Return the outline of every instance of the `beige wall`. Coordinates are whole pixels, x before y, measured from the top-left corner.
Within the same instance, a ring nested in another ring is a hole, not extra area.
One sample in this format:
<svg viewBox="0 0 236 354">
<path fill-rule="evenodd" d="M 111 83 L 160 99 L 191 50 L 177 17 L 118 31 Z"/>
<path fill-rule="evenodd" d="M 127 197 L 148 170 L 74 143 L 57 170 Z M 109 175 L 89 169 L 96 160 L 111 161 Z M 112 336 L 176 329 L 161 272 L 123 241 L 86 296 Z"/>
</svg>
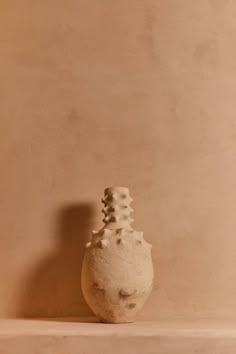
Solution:
<svg viewBox="0 0 236 354">
<path fill-rule="evenodd" d="M 81 296 L 79 276 L 84 243 L 93 228 L 101 225 L 100 200 L 105 186 L 124 185 L 129 187 L 134 198 L 136 228 L 144 231 L 147 239 L 153 243 L 153 254 L 156 273 L 154 292 L 142 315 L 154 317 L 235 316 L 236 311 L 236 107 L 236 3 L 232 0 L 119 0 L 63 0 L 35 1 L 0 0 L 0 276 L 0 316 L 47 315 L 85 315 L 89 313 Z"/>
</svg>

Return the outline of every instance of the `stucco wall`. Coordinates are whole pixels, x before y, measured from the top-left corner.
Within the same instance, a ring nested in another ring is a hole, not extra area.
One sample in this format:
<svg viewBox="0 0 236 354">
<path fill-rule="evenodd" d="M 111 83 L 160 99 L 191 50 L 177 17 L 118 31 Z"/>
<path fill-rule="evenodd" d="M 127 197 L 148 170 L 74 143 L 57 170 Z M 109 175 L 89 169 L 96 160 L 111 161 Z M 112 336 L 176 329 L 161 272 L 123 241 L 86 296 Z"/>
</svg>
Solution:
<svg viewBox="0 0 236 354">
<path fill-rule="evenodd" d="M 79 279 L 84 243 L 93 228 L 101 225 L 100 200 L 105 186 L 122 185 L 129 187 L 134 200 L 136 229 L 144 230 L 146 239 L 153 243 L 153 254 L 156 273 L 154 292 L 143 312 L 144 316 L 155 317 L 236 316 L 236 283 L 235 278 L 236 256 L 236 163 L 236 2 L 224 0 L 122 0 L 118 1 L 104 0 L 64 0 L 34 1 L 0 0 L 0 269 L 0 316 L 42 315 L 85 315 L 89 313 L 81 295 Z"/>
</svg>

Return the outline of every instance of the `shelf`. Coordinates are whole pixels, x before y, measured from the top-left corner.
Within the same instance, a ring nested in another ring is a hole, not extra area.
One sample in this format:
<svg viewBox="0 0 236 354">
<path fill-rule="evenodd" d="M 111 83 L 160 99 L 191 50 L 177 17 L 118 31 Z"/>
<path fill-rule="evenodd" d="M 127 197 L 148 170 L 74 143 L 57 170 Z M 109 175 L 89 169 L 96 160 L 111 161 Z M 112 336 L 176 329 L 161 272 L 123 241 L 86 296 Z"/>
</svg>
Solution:
<svg viewBox="0 0 236 354">
<path fill-rule="evenodd" d="M 190 321 L 140 321 L 129 324 L 107 324 L 99 323 L 94 319 L 45 319 L 29 320 L 25 319 L 19 320 L 12 319 L 0 320 L 0 354 L 94 354 L 104 354 L 108 353 L 117 354 L 163 354 L 197 354 L 232 354 L 236 352 L 236 321 L 210 321 L 206 320 Z"/>
</svg>

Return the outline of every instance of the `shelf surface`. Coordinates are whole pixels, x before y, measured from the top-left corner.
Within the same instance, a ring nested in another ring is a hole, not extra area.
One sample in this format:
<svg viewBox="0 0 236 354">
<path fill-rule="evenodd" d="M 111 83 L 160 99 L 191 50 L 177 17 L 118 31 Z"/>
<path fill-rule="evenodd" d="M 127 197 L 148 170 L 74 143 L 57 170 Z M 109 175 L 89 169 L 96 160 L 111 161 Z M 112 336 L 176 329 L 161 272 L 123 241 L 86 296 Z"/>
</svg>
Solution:
<svg viewBox="0 0 236 354">
<path fill-rule="evenodd" d="M 95 318 L 77 319 L 74 318 L 70 319 L 40 319 L 34 320 L 22 319 L 6 319 L 0 320 L 0 354 L 29 354 L 33 353 L 54 354 L 104 354 L 108 353 L 137 354 L 166 354 L 170 353 L 177 354 L 190 354 L 194 353 L 209 354 L 231 354 L 236 353 L 236 321 L 213 321 L 207 320 L 185 321 L 181 320 L 169 321 L 165 320 L 161 321 L 140 321 L 128 324 L 107 324 L 99 323 Z"/>
<path fill-rule="evenodd" d="M 146 337 L 159 336 L 159 337 L 172 336 L 184 337 L 188 336 L 195 337 L 236 337 L 236 321 L 211 321 L 207 320 L 185 321 L 176 320 L 174 321 L 165 320 L 159 321 L 141 321 L 125 324 L 105 324 L 100 322 L 93 318 L 87 318 L 75 319 L 71 318 L 59 319 L 39 319 L 35 320 L 27 319 L 8 319 L 0 320 L 0 336 L 20 336 L 43 335 L 62 336 L 60 335 L 73 336 L 123 336 L 127 337 L 140 336 Z"/>
</svg>

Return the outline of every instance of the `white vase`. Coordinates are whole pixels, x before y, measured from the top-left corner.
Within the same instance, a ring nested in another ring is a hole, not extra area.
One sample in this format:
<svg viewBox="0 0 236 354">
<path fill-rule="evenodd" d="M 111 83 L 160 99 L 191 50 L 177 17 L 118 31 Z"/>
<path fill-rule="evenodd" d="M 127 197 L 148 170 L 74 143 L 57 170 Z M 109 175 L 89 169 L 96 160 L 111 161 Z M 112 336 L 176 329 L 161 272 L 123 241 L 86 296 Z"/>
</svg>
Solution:
<svg viewBox="0 0 236 354">
<path fill-rule="evenodd" d="M 131 200 L 128 188 L 122 187 L 113 187 L 105 189 L 102 201 L 105 205 L 103 211 L 105 215 L 104 221 L 105 225 L 100 231 L 93 231 L 91 241 L 86 244 L 86 250 L 83 263 L 82 272 L 82 290 L 85 298 L 89 306 L 94 313 L 101 321 L 111 323 L 120 323 L 133 322 L 137 314 L 142 308 L 152 288 L 153 278 L 153 267 L 151 255 L 151 245 L 143 239 L 143 233 L 135 231 L 130 225 L 133 220 L 129 214 L 133 211 L 130 206 Z"/>
</svg>

